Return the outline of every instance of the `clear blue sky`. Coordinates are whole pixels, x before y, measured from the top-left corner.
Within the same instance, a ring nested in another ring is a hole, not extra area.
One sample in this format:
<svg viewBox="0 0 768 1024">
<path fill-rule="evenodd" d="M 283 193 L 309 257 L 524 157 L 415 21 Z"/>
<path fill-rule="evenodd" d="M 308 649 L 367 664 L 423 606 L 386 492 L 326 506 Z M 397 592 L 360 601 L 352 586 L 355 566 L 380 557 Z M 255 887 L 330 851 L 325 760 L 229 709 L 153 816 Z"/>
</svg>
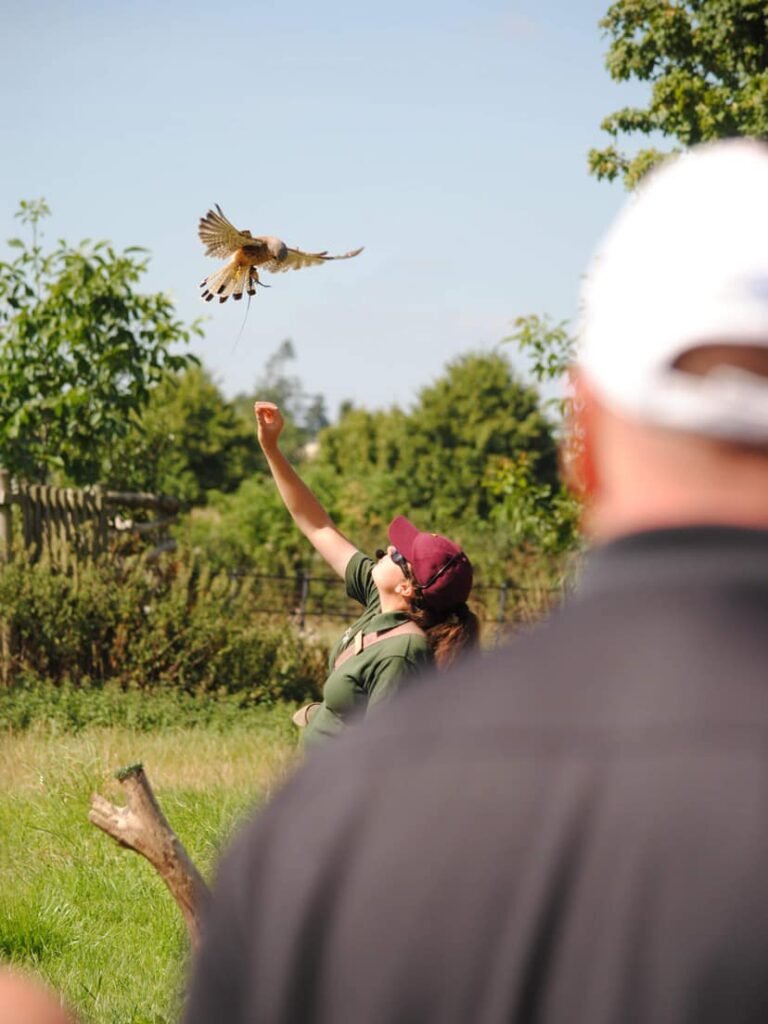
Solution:
<svg viewBox="0 0 768 1024">
<path fill-rule="evenodd" d="M 45 196 L 54 211 L 44 230 L 50 239 L 107 238 L 119 247 L 138 244 L 152 251 L 145 289 L 169 291 L 183 320 L 205 315 L 205 338 L 192 346 L 228 395 L 249 389 L 282 339 L 292 338 L 298 355 L 294 369 L 309 390 L 323 393 L 333 414 L 344 397 L 369 407 L 406 405 L 460 353 L 493 348 L 517 315 L 535 312 L 561 319 L 575 316 L 579 279 L 593 248 L 624 196 L 622 186 L 596 182 L 586 172 L 586 150 L 604 141 L 598 125 L 604 115 L 644 95 L 638 87 L 615 85 L 604 70 L 605 41 L 596 25 L 609 0 L 434 0 L 369 4 L 347 0 L 231 0 L 227 3 L 131 0 L 116 3 L 4 0 L 0 72 L 0 240 L 20 232 L 13 215 L 19 199 Z M 198 217 L 216 201 L 237 226 L 282 237 L 289 245 L 338 252 L 363 244 L 366 251 L 354 261 L 265 278 L 273 287 L 254 296 L 244 334 L 232 351 L 246 303 L 203 304 L 196 286 L 218 263 L 205 257 L 196 235 Z"/>
</svg>

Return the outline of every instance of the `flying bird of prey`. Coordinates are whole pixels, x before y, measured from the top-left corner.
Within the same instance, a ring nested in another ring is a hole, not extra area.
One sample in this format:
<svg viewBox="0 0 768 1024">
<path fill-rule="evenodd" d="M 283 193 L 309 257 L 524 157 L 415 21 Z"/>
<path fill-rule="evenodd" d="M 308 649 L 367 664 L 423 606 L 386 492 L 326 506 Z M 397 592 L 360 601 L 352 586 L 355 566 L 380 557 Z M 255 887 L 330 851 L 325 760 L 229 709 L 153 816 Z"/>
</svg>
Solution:
<svg viewBox="0 0 768 1024">
<path fill-rule="evenodd" d="M 327 251 L 311 253 L 288 247 L 281 239 L 271 236 L 253 236 L 249 230 L 238 230 L 230 223 L 217 203 L 215 211 L 211 209 L 199 222 L 198 234 L 205 247 L 206 255 L 223 258 L 230 257 L 225 266 L 211 274 L 201 282 L 202 296 L 207 302 L 218 296 L 220 302 L 225 302 L 230 296 L 239 301 L 245 291 L 250 296 L 255 294 L 256 285 L 263 284 L 259 278 L 258 269 L 265 269 L 274 273 L 316 265 L 332 260 L 347 259 L 358 255 L 363 247 L 335 256 L 328 255 Z"/>
</svg>

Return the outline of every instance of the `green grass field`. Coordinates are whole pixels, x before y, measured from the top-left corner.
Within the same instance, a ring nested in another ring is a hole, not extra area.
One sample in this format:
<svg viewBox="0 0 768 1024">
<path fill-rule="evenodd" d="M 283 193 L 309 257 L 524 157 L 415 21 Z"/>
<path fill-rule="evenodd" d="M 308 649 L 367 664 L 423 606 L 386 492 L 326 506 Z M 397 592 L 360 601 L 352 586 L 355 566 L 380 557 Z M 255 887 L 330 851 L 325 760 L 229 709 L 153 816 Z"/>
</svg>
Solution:
<svg viewBox="0 0 768 1024">
<path fill-rule="evenodd" d="M 33 970 L 60 991 L 86 1024 L 162 1024 L 177 1020 L 188 955 L 182 917 L 160 878 L 143 858 L 123 849 L 87 821 L 90 796 L 96 790 L 116 803 L 124 803 L 113 770 L 140 760 L 167 817 L 201 871 L 209 878 L 221 847 L 250 809 L 265 802 L 295 764 L 295 734 L 286 708 L 251 708 L 223 730 L 218 722 L 143 732 L 126 726 L 87 726 L 74 734 L 36 725 L 24 731 L 0 733 L 0 959 Z"/>
</svg>

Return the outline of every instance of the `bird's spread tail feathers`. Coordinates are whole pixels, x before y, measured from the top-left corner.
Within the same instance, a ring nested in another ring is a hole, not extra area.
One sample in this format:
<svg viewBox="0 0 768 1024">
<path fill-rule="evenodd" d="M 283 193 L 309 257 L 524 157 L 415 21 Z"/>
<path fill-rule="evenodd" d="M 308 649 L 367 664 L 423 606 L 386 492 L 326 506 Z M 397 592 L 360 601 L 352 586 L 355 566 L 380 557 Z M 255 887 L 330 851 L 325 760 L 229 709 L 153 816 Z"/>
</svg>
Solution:
<svg viewBox="0 0 768 1024">
<path fill-rule="evenodd" d="M 202 298 L 209 302 L 218 297 L 220 303 L 225 302 L 231 295 L 236 301 L 241 300 L 244 292 L 251 296 L 255 294 L 256 287 L 260 282 L 256 268 L 243 265 L 235 265 L 230 263 L 210 275 L 201 282 Z"/>
</svg>

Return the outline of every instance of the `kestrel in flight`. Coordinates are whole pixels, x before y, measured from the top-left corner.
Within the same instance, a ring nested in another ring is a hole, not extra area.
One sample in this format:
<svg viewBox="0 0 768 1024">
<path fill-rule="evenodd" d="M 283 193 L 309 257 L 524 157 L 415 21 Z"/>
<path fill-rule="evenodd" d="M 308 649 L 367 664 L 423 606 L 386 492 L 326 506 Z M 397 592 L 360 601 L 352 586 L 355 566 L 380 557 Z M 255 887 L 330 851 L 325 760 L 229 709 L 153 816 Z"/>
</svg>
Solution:
<svg viewBox="0 0 768 1024">
<path fill-rule="evenodd" d="M 257 267 L 272 272 L 281 272 L 320 264 L 332 260 L 346 259 L 356 256 L 362 251 L 362 247 L 337 256 L 329 256 L 326 251 L 311 253 L 288 247 L 281 239 L 271 236 L 253 236 L 249 230 L 238 230 L 227 220 L 217 203 L 215 211 L 211 210 L 200 219 L 198 233 L 206 249 L 206 255 L 223 258 L 231 257 L 224 267 L 210 275 L 201 282 L 202 296 L 207 302 L 218 296 L 220 302 L 225 302 L 230 295 L 236 300 L 240 300 L 245 290 L 249 296 L 255 294 L 255 286 L 260 284 Z"/>
</svg>

